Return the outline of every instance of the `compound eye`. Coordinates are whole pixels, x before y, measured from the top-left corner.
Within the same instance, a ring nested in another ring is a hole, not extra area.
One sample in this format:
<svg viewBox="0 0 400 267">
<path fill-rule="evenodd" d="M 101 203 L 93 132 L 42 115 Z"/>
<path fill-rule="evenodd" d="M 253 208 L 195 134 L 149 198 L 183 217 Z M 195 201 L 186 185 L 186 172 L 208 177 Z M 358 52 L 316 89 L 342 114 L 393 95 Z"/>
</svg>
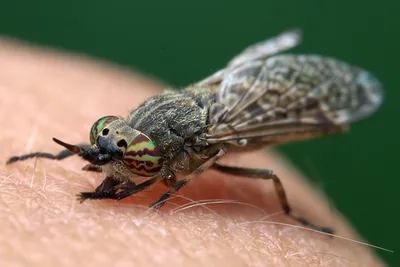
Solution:
<svg viewBox="0 0 400 267">
<path fill-rule="evenodd" d="M 156 147 L 154 143 L 150 138 L 143 134 L 136 136 L 128 146 L 124 155 L 124 163 L 129 170 L 134 173 L 141 176 L 150 177 L 156 175 L 161 170 L 162 164 L 162 158 L 160 153 Z"/>
<path fill-rule="evenodd" d="M 96 141 L 97 137 L 103 130 L 103 129 L 105 130 L 105 134 L 109 133 L 108 132 L 108 129 L 105 129 L 104 128 L 111 122 L 116 120 L 120 119 L 119 117 L 115 116 L 105 116 L 96 121 L 93 125 L 90 131 L 90 141 L 92 145 L 94 145 Z"/>
</svg>

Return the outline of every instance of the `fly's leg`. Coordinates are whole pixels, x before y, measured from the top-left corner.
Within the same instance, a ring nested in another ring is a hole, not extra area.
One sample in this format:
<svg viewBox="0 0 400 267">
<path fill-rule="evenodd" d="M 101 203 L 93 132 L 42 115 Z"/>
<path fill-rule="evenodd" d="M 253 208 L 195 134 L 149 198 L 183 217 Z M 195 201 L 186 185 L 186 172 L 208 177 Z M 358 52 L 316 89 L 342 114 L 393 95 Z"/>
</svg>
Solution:
<svg viewBox="0 0 400 267">
<path fill-rule="evenodd" d="M 96 172 L 100 173 L 102 172 L 102 168 L 100 166 L 93 164 L 89 164 L 85 165 L 82 169 L 82 170 L 90 172 Z"/>
<path fill-rule="evenodd" d="M 330 234 L 334 233 L 331 228 L 318 226 L 310 222 L 310 221 L 293 211 L 288 202 L 285 191 L 279 177 L 274 174 L 271 170 L 265 169 L 254 169 L 248 168 L 234 167 L 222 165 L 215 163 L 212 168 L 221 172 L 237 176 L 254 178 L 259 179 L 272 180 L 282 208 L 286 215 L 299 222 L 303 225 L 312 229 Z"/>
<path fill-rule="evenodd" d="M 77 151 L 71 151 L 70 149 L 66 149 L 61 151 L 57 154 L 53 154 L 45 152 L 36 152 L 23 155 L 19 156 L 14 156 L 9 158 L 6 163 L 8 165 L 18 161 L 22 161 L 28 159 L 36 157 L 39 158 L 44 158 L 56 160 L 62 160 L 66 158 L 76 154 L 80 152 L 80 151 L 84 151 L 90 148 L 90 144 L 80 144 L 74 147 L 78 148 L 75 150 Z"/>
<path fill-rule="evenodd" d="M 114 188 L 120 185 L 121 183 L 121 182 L 117 180 L 112 177 L 106 177 L 102 182 L 95 190 L 95 192 L 112 192 L 114 193 L 118 190 Z"/>
<path fill-rule="evenodd" d="M 163 194 L 159 199 L 159 200 L 154 203 L 150 206 L 150 208 L 159 209 L 165 204 L 167 200 L 171 195 L 179 190 L 184 186 L 195 179 L 198 175 L 204 171 L 209 168 L 221 157 L 226 153 L 226 149 L 222 148 L 220 149 L 219 149 L 216 155 L 209 159 L 204 163 L 201 165 L 191 173 L 181 180 L 175 183 L 170 190 Z"/>
<path fill-rule="evenodd" d="M 88 198 L 97 196 L 97 197 L 105 195 L 115 195 L 115 194 L 122 183 L 112 177 L 106 177 L 100 185 L 96 188 L 94 192 L 86 192 L 86 195 L 87 193 L 89 197 Z M 79 197 L 80 202 L 82 203 L 86 198 L 85 199 L 81 196 L 84 193 L 81 193 L 81 194 Z M 93 194 L 91 195 L 89 195 L 89 194 Z"/>
<path fill-rule="evenodd" d="M 131 181 L 122 183 L 117 181 L 115 185 L 110 188 L 111 184 L 109 186 L 107 179 L 114 179 L 108 177 L 98 186 L 94 192 L 83 192 L 77 195 L 78 199 L 81 203 L 88 199 L 111 199 L 120 200 L 130 196 L 146 189 L 157 182 L 164 178 L 160 175 L 157 176 L 137 185 Z M 116 193 L 118 190 L 122 190 L 120 192 Z M 104 187 L 101 186 L 104 184 Z"/>
</svg>

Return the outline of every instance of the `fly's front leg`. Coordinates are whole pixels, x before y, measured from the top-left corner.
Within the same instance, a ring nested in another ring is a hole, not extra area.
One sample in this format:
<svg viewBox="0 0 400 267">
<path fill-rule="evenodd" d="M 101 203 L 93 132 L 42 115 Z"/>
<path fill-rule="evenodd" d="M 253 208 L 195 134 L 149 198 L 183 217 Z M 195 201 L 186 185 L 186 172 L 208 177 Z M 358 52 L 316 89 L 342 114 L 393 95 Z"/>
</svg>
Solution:
<svg viewBox="0 0 400 267">
<path fill-rule="evenodd" d="M 78 195 L 78 199 L 81 203 L 87 199 L 118 199 L 118 194 L 116 193 L 119 189 L 123 190 L 121 192 L 127 191 L 136 187 L 136 184 L 132 182 L 128 181 L 129 182 L 121 182 L 117 180 L 112 177 L 106 177 L 100 185 L 92 192 L 83 192 L 79 194 Z"/>
<path fill-rule="evenodd" d="M 195 179 L 198 175 L 204 171 L 209 168 L 221 157 L 227 152 L 224 148 L 220 148 L 215 156 L 214 156 L 201 165 L 191 173 L 181 180 L 175 183 L 172 188 L 161 196 L 158 201 L 157 201 L 150 206 L 150 208 L 158 209 L 162 207 L 166 202 L 169 197 L 174 193 L 181 189 L 184 186 Z"/>
<path fill-rule="evenodd" d="M 112 177 L 106 177 L 102 182 L 95 190 L 95 192 L 110 192 L 114 193 L 118 190 L 114 187 L 121 185 L 121 182 L 117 180 Z"/>
<path fill-rule="evenodd" d="M 118 191 L 117 186 L 121 186 L 121 182 L 117 180 L 112 177 L 106 177 L 100 185 L 96 188 L 94 192 L 85 192 L 80 194 L 78 198 L 81 203 L 85 200 L 88 199 L 98 199 L 103 198 L 106 196 L 113 196 Z"/>
<path fill-rule="evenodd" d="M 108 177 L 98 186 L 94 192 L 83 192 L 77 195 L 78 199 L 81 203 L 88 199 L 111 199 L 120 200 L 130 196 L 146 189 L 157 182 L 164 178 L 160 175 L 158 175 L 144 182 L 137 185 L 130 181 L 126 182 L 122 182 L 117 181 L 113 185 L 113 182 L 108 180 L 109 179 L 116 181 L 111 177 Z M 118 190 L 122 190 L 120 192 L 116 193 Z"/>
<path fill-rule="evenodd" d="M 95 172 L 100 173 L 102 172 L 102 168 L 100 166 L 93 164 L 89 164 L 85 165 L 82 169 L 82 170 L 90 172 Z"/>
<path fill-rule="evenodd" d="M 274 174 L 271 170 L 265 169 L 254 169 L 248 168 L 234 167 L 222 165 L 215 163 L 212 167 L 216 170 L 225 173 L 237 176 L 253 178 L 259 179 L 272 180 L 282 208 L 286 215 L 301 223 L 301 224 L 315 230 L 331 234 L 334 233 L 332 229 L 328 227 L 323 227 L 315 225 L 305 218 L 293 211 L 288 202 L 285 191 L 279 177 Z"/>
</svg>

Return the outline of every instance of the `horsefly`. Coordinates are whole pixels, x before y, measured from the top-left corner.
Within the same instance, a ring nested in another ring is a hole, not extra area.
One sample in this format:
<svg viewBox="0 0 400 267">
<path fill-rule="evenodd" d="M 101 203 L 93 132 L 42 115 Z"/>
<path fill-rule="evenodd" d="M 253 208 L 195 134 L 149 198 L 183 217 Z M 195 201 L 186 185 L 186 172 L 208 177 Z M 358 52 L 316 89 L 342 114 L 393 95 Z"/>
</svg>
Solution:
<svg viewBox="0 0 400 267">
<path fill-rule="evenodd" d="M 95 122 L 90 131 L 90 144 L 71 145 L 54 138 L 55 143 L 67 148 L 56 155 L 40 152 L 11 157 L 6 164 L 30 158 L 37 157 L 61 160 L 75 154 L 90 162 L 82 170 L 105 173 L 105 180 L 92 192 L 83 192 L 78 195 L 80 202 L 89 199 L 122 199 L 146 189 L 158 181 L 163 181 L 170 189 L 158 199 L 151 207 L 157 209 L 163 206 L 168 198 L 207 169 L 212 169 L 228 174 L 259 179 L 272 180 L 282 208 L 285 214 L 307 227 L 327 233 L 333 233 L 331 228 L 317 226 L 291 209 L 282 184 L 278 176 L 272 170 L 245 168 L 222 165 L 216 162 L 227 153 L 236 153 L 324 135 L 343 132 L 352 123 L 367 117 L 376 111 L 382 103 L 383 93 L 381 84 L 373 75 L 362 69 L 334 59 L 317 55 L 296 55 L 279 53 L 299 45 L 301 34 L 297 29 L 280 34 L 272 39 L 252 45 L 230 61 L 227 66 L 202 81 L 193 84 L 182 90 L 168 90 L 161 94 L 152 97 L 135 109 L 125 118 L 114 116 L 105 116 Z M 135 185 L 134 180 L 138 176 L 149 178 L 144 182 Z M 176 181 L 175 173 L 182 173 L 186 175 L 182 180 Z"/>
</svg>

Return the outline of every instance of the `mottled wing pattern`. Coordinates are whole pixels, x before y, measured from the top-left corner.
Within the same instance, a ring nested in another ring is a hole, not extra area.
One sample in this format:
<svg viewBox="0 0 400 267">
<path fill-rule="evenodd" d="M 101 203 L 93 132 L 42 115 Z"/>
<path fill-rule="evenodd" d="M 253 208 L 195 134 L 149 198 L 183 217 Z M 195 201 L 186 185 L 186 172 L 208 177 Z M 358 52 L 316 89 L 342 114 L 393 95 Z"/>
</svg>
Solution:
<svg viewBox="0 0 400 267">
<path fill-rule="evenodd" d="M 344 126 L 368 116 L 380 106 L 383 96 L 381 85 L 377 79 L 366 71 L 334 59 L 315 55 L 279 55 L 267 58 L 255 56 L 250 53 L 247 62 L 242 54 L 230 62 L 238 62 L 229 71 L 223 70 L 223 75 L 216 79 L 208 79 L 210 86 L 218 84 L 216 94 L 217 103 L 210 108 L 210 125 L 208 131 L 208 142 L 213 143 L 228 141 L 240 146 L 254 140 L 275 144 L 298 139 L 303 139 L 319 135 L 323 133 L 336 132 Z M 207 86 L 207 79 L 199 84 Z"/>
</svg>

